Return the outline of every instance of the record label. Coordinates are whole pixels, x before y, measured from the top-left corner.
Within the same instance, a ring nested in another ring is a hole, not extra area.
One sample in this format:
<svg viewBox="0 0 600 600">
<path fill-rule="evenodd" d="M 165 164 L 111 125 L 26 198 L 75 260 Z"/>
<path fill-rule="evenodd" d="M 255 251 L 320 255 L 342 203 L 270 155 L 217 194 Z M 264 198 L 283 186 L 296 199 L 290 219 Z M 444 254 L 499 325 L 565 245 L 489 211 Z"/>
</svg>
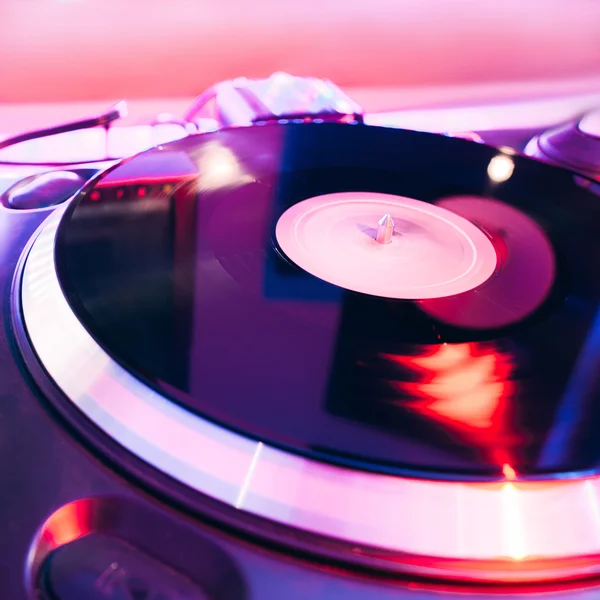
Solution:
<svg viewBox="0 0 600 600">
<path fill-rule="evenodd" d="M 315 276 L 346 289 L 385 298 L 416 299 L 447 297 L 474 289 L 489 279 L 496 269 L 497 259 L 494 246 L 486 235 L 469 221 L 452 212 L 428 203 L 403 197 L 365 192 L 346 192 L 307 199 L 289 208 L 277 221 L 276 238 L 284 253 L 300 267 Z M 378 229 L 386 225 L 378 225 L 383 216 L 389 220 L 389 240 L 378 240 Z"/>
</svg>

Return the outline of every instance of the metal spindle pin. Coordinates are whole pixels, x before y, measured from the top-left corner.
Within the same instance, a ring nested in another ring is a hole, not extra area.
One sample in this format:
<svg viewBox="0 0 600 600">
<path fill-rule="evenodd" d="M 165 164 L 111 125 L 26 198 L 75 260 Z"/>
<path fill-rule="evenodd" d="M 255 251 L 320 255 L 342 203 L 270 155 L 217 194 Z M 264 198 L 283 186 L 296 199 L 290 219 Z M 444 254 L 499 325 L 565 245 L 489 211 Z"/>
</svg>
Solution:
<svg viewBox="0 0 600 600">
<path fill-rule="evenodd" d="M 376 236 L 376 241 L 381 244 L 387 244 L 391 243 L 395 225 L 393 219 L 389 213 L 383 216 L 378 222 L 378 226 Z"/>
</svg>

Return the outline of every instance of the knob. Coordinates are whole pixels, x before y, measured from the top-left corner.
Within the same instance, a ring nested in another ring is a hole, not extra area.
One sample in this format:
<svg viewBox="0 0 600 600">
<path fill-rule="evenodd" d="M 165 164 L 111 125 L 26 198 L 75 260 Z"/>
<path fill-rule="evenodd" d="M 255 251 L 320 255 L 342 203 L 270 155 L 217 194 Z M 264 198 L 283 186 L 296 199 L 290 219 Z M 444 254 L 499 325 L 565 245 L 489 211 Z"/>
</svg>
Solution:
<svg viewBox="0 0 600 600">
<path fill-rule="evenodd" d="M 555 165 L 562 166 L 592 178 L 600 181 L 600 109 L 597 109 L 571 122 L 557 126 L 533 138 L 528 144 L 525 150 L 525 154 Z"/>
<path fill-rule="evenodd" d="M 20 181 L 7 190 L 1 197 L 1 202 L 5 207 L 20 210 L 40 209 L 55 206 L 67 200 L 80 190 L 86 181 L 80 174 L 69 171 L 55 171 L 29 177 Z"/>
</svg>

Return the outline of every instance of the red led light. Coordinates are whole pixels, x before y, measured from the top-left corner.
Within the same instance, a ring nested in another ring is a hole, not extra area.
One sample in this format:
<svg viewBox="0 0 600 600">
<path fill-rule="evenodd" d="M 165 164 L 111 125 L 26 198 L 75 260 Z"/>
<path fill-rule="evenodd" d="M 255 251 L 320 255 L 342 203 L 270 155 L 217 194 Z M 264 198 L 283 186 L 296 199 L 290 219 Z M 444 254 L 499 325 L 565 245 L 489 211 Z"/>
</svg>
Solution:
<svg viewBox="0 0 600 600">
<path fill-rule="evenodd" d="M 96 190 L 91 193 L 90 198 L 92 201 L 96 201 L 100 200 L 100 195 L 99 191 Z"/>
<path fill-rule="evenodd" d="M 142 198 L 146 196 L 147 194 L 147 189 L 144 187 L 139 187 L 137 191 L 137 193 L 138 197 Z"/>
<path fill-rule="evenodd" d="M 124 197 L 125 193 L 123 189 L 121 188 L 119 189 L 118 189 L 116 193 L 116 197 L 117 199 L 121 199 Z"/>
</svg>

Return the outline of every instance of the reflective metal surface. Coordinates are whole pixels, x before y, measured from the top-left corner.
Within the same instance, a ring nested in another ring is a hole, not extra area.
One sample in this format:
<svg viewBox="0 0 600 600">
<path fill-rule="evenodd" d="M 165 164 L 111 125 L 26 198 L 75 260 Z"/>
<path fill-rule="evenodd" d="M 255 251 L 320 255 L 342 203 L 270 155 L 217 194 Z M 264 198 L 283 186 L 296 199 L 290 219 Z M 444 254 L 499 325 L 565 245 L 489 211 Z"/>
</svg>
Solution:
<svg viewBox="0 0 600 600">
<path fill-rule="evenodd" d="M 389 213 L 381 218 L 378 223 L 376 234 L 376 241 L 381 244 L 387 244 L 391 243 L 395 225 L 393 219 Z"/>
</svg>

